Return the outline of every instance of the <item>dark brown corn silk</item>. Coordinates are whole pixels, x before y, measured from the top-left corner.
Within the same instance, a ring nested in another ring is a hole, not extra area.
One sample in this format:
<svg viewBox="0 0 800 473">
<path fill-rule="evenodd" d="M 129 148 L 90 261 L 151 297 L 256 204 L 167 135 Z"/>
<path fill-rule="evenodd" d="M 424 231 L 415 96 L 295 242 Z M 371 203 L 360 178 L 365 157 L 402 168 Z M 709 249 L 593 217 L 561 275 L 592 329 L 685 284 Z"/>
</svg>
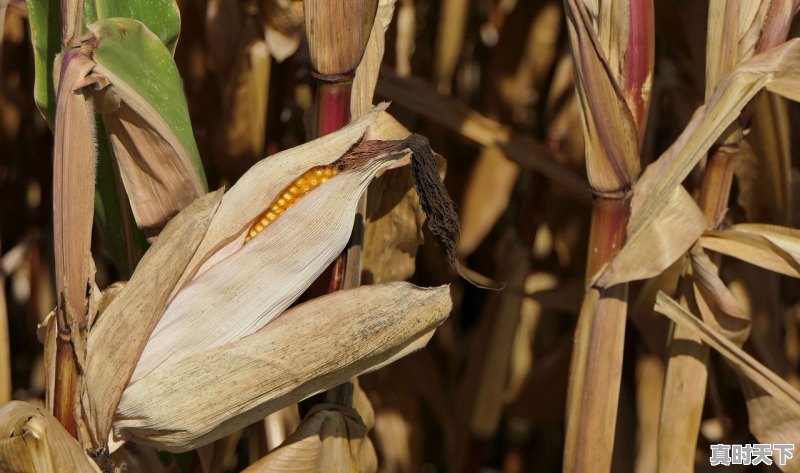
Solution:
<svg viewBox="0 0 800 473">
<path fill-rule="evenodd" d="M 444 249 L 449 263 L 460 276 L 475 286 L 488 289 L 498 289 L 479 284 L 463 273 L 456 256 L 456 251 L 460 235 L 460 222 L 454 204 L 439 176 L 438 166 L 427 138 L 416 133 L 403 140 L 383 141 L 365 141 L 357 144 L 335 164 L 342 170 L 356 167 L 380 154 L 408 149 L 412 152 L 411 161 L 414 183 L 422 208 L 428 219 L 428 227 L 435 238 L 438 246 Z"/>
</svg>

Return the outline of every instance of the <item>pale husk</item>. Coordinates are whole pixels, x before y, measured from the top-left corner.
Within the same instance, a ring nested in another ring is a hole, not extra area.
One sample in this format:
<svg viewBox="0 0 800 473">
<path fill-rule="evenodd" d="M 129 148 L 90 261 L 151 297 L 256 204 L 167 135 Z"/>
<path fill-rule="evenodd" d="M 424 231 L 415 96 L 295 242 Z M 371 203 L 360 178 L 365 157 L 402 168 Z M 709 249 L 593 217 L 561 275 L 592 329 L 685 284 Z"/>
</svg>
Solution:
<svg viewBox="0 0 800 473">
<path fill-rule="evenodd" d="M 88 341 L 86 374 L 87 384 L 83 399 L 84 409 L 95 441 L 104 442 L 110 432 L 112 419 L 118 403 L 151 333 L 161 316 L 176 283 L 185 270 L 189 260 L 196 250 L 222 197 L 219 191 L 204 196 L 171 220 L 155 243 L 144 256 L 129 282 L 103 313 L 89 333 Z"/>
<path fill-rule="evenodd" d="M 163 365 L 125 391 L 114 426 L 116 435 L 157 446 L 172 451 L 185 451 L 214 440 L 249 424 L 271 412 L 365 372 L 371 371 L 424 345 L 432 332 L 449 314 L 451 303 L 447 286 L 429 289 L 417 288 L 407 283 L 392 283 L 337 292 L 311 301 L 289 311 L 255 334 L 224 346 L 199 352 L 180 361 Z"/>
<path fill-rule="evenodd" d="M 153 332 L 130 382 L 134 383 L 163 363 L 173 363 L 195 352 L 219 346 L 255 332 L 289 307 L 341 252 L 349 239 L 359 198 L 375 175 L 407 153 L 401 151 L 376 158 L 358 169 L 343 172 L 297 202 L 266 229 L 244 246 L 243 234 L 218 253 L 228 257 L 217 259 L 182 288 L 171 301 Z"/>
</svg>

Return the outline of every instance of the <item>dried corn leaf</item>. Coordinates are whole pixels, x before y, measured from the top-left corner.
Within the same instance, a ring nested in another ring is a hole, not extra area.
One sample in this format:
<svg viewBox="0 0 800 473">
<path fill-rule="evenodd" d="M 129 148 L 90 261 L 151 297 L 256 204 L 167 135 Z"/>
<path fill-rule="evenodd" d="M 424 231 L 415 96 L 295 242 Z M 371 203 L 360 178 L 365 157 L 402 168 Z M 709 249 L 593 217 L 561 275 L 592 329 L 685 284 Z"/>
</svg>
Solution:
<svg viewBox="0 0 800 473">
<path fill-rule="evenodd" d="M 746 341 L 750 332 L 751 318 L 743 306 L 720 278 L 718 268 L 700 248 L 696 247 L 691 251 L 692 279 L 696 304 L 704 322 L 721 334 L 740 346 Z"/>
<path fill-rule="evenodd" d="M 264 37 L 270 52 L 277 62 L 281 62 L 296 52 L 302 41 L 303 31 L 303 9 L 301 3 L 290 0 L 269 0 L 265 4 L 266 23 Z"/>
<path fill-rule="evenodd" d="M 377 87 L 377 93 L 390 99 L 394 102 L 474 142 L 486 147 L 497 146 L 504 152 L 507 157 L 519 163 L 523 168 L 538 171 L 566 188 L 572 193 L 585 200 L 590 198 L 585 180 L 572 171 L 555 162 L 553 154 L 548 148 L 524 135 L 515 132 L 505 125 L 484 116 L 453 99 L 439 95 L 434 88 L 418 78 L 404 78 L 383 67 Z"/>
<path fill-rule="evenodd" d="M 367 429 L 355 410 L 332 406 L 322 405 L 311 412 L 298 428 L 283 444 L 263 458 L 243 471 L 243 473 L 276 472 L 307 473 L 338 472 L 348 473 L 353 472 L 374 472 L 378 468 L 364 468 L 359 462 L 360 451 L 368 446 L 369 440 L 366 436 Z"/>
<path fill-rule="evenodd" d="M 192 130 L 180 77 L 170 53 L 156 36 L 138 21 L 122 18 L 113 18 L 94 23 L 88 27 L 94 36 L 85 42 L 93 49 L 92 56 L 96 63 L 94 73 L 108 80 L 113 87 L 107 92 L 103 112 L 103 118 L 137 224 L 142 228 L 158 231 L 172 216 L 205 192 L 206 182 Z M 142 60 L 131 61 L 131 51 L 139 52 Z"/>
<path fill-rule="evenodd" d="M 130 280 L 103 312 L 89 334 L 86 374 L 87 383 L 83 401 L 93 437 L 102 444 L 108 437 L 114 413 L 152 330 L 160 318 L 174 287 L 197 248 L 222 197 L 220 191 L 207 195 L 192 204 L 170 221 L 156 242 L 144 256 Z"/>
<path fill-rule="evenodd" d="M 395 6 L 395 0 L 380 0 L 369 40 L 361 60 L 356 70 L 351 93 L 350 114 L 352 118 L 357 118 L 368 112 L 373 107 L 372 102 L 385 49 L 385 34 L 391 22 Z"/>
<path fill-rule="evenodd" d="M 221 123 L 226 124 L 218 128 L 216 140 L 217 147 L 218 165 L 227 175 L 241 175 L 264 155 L 267 121 L 270 75 L 272 59 L 266 43 L 259 31 L 254 19 L 248 17 L 241 29 L 242 33 L 232 69 L 225 71 L 226 82 L 224 90 Z"/>
<path fill-rule="evenodd" d="M 676 323 L 688 329 L 703 342 L 720 353 L 739 375 L 747 400 L 751 431 L 762 443 L 792 443 L 796 445 L 800 440 L 800 393 L 788 383 L 699 319 L 687 311 L 676 302 L 663 293 L 658 293 L 655 309 Z M 800 462 L 796 459 L 782 467 L 783 471 L 800 471 Z"/>
<path fill-rule="evenodd" d="M 657 276 L 673 263 L 691 247 L 706 228 L 706 219 L 693 199 L 683 187 L 679 186 L 674 189 L 661 211 L 650 223 L 639 232 L 630 234 L 625 244 L 615 257 L 595 275 L 595 283 L 603 288 L 624 282 Z"/>
<path fill-rule="evenodd" d="M 791 134 L 788 102 L 775 94 L 767 93 L 759 96 L 755 99 L 753 126 L 745 141 L 741 143 L 736 162 L 736 179 L 739 191 L 737 201 L 745 210 L 748 220 L 766 223 L 783 224 L 789 222 L 793 211 L 792 178 L 791 169 Z"/>
<path fill-rule="evenodd" d="M 207 0 L 205 14 L 205 35 L 207 47 L 206 51 L 210 67 L 218 76 L 223 83 L 232 69 L 237 56 L 231 51 L 237 51 L 242 33 L 243 17 L 243 4 L 237 0 Z"/>
<path fill-rule="evenodd" d="M 460 209 L 462 228 L 458 251 L 461 256 L 469 256 L 481 243 L 507 208 L 510 201 L 514 185 L 520 172 L 519 165 L 507 159 L 503 153 L 496 147 L 482 148 L 477 162 L 472 171 L 469 183 L 466 187 L 463 204 Z"/>
<path fill-rule="evenodd" d="M 415 262 L 418 247 L 423 243 L 422 228 L 425 221 L 425 216 L 421 209 L 409 167 L 405 166 L 400 168 L 387 170 L 369 186 L 367 197 L 362 262 L 362 282 L 372 284 L 407 279 L 413 275 L 416 267 Z M 367 131 L 365 139 L 395 140 L 408 138 L 410 132 L 384 111 Z"/>
<path fill-rule="evenodd" d="M 0 471 L 11 473 L 56 473 L 66 471 L 78 473 L 100 473 L 100 469 L 84 452 L 81 446 L 46 409 L 18 401 L 12 401 L 0 407 Z"/>
<path fill-rule="evenodd" d="M 437 325 L 442 323 L 452 309 L 447 285 L 431 289 L 417 288 L 405 282 L 341 291 L 316 299 L 290 310 L 256 333 L 230 344 L 196 353 L 177 362 L 163 365 L 125 391 L 115 423 L 115 434 L 170 450 L 185 451 L 221 437 L 289 404 L 341 383 L 356 375 L 376 369 L 423 346 Z"/>
<path fill-rule="evenodd" d="M 444 95 L 449 95 L 458 60 L 463 50 L 465 33 L 468 23 L 470 2 L 466 0 L 442 0 L 440 8 L 439 21 L 437 30 L 436 53 L 434 64 L 434 77 L 436 81 L 438 91 Z"/>
<path fill-rule="evenodd" d="M 793 40 L 742 63 L 723 79 L 708 104 L 698 109 L 690 122 L 676 141 L 659 159 L 648 167 L 634 186 L 630 220 L 627 227 L 628 241 L 616 258 L 609 264 L 610 274 L 599 274 L 594 278 L 603 286 L 655 275 L 675 261 L 701 234 L 697 211 L 690 211 L 686 197 L 677 196 L 678 187 L 715 141 L 736 118 L 743 108 L 758 91 L 764 88 L 796 100 L 800 98 L 800 71 L 795 67 L 800 59 L 800 40 Z M 656 238 L 662 242 L 656 252 L 648 245 L 648 257 L 637 261 L 653 261 L 656 254 L 655 264 L 643 268 L 630 265 L 632 253 L 641 253 L 645 240 Z M 680 226 L 665 227 L 664 223 L 679 216 Z M 630 244 L 640 248 L 626 249 Z M 676 212 L 689 212 L 682 217 Z M 619 257 L 624 262 L 616 262 Z"/>
<path fill-rule="evenodd" d="M 83 88 L 87 83 L 86 77 L 93 66 L 93 62 L 77 49 L 71 49 L 63 55 L 61 77 L 57 98 L 53 187 L 56 290 L 61 324 L 77 322 L 73 332 L 76 336 L 86 328 L 86 295 L 90 272 L 90 252 L 94 199 L 95 153 L 94 115 L 90 100 Z"/>
<path fill-rule="evenodd" d="M 700 244 L 706 249 L 740 259 L 754 265 L 789 276 L 800 278 L 800 230 L 791 228 L 762 224 L 737 224 L 725 230 L 707 232 L 700 238 Z"/>
</svg>

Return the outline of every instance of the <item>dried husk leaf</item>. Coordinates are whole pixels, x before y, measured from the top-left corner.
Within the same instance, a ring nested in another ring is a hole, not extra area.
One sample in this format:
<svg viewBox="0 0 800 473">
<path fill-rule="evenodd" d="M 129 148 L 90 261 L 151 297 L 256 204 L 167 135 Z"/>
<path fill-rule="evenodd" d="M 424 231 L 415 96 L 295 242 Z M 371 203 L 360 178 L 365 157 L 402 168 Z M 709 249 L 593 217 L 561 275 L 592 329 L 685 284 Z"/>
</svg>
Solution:
<svg viewBox="0 0 800 473">
<path fill-rule="evenodd" d="M 624 282 L 654 277 L 661 273 L 690 248 L 706 228 L 706 219 L 702 212 L 684 187 L 680 186 L 675 188 L 657 216 L 639 232 L 630 234 L 624 246 L 610 262 L 595 275 L 595 284 L 605 288 Z"/>
<path fill-rule="evenodd" d="M 87 383 L 83 401 L 94 440 L 102 446 L 108 437 L 114 413 L 148 339 L 164 310 L 174 287 L 197 248 L 222 198 L 222 191 L 217 191 L 199 199 L 170 221 L 152 247 L 146 252 L 131 279 L 103 312 L 98 321 L 89 333 L 86 375 Z"/>
<path fill-rule="evenodd" d="M 97 21 L 88 27 L 94 36 L 84 42 L 93 46 L 94 73 L 112 84 L 103 108 L 103 118 L 138 227 L 156 232 L 180 210 L 206 192 L 206 182 L 192 133 L 181 82 L 171 55 L 158 38 L 141 23 L 124 17 Z M 136 70 L 131 69 L 130 53 L 134 49 L 150 59 L 137 63 Z"/>
<path fill-rule="evenodd" d="M 418 247 L 423 243 L 422 228 L 425 221 L 425 216 L 421 209 L 409 166 L 404 166 L 386 171 L 369 186 L 367 197 L 361 276 L 364 283 L 373 284 L 406 279 L 413 275 L 416 267 L 415 262 Z M 410 132 L 387 113 L 383 112 L 365 134 L 365 139 L 397 140 L 407 138 Z"/>
<path fill-rule="evenodd" d="M 209 266 L 223 259 L 234 251 L 239 249 L 245 233 L 252 223 L 286 186 L 309 169 L 334 162 L 363 137 L 366 131 L 377 119 L 381 112 L 389 105 L 384 103 L 375 107 L 371 112 L 356 120 L 346 127 L 336 132 L 268 157 L 256 164 L 245 174 L 225 194 L 219 210 L 212 221 L 208 231 L 199 248 L 189 265 L 189 269 L 177 287 L 182 287 L 195 276 L 202 265 Z"/>
<path fill-rule="evenodd" d="M 163 365 L 125 391 L 115 422 L 115 434 L 172 451 L 185 451 L 219 438 L 287 405 L 348 380 L 352 377 L 378 368 L 423 346 L 436 328 L 449 314 L 451 303 L 447 286 L 429 289 L 417 288 L 407 283 L 393 283 L 379 286 L 367 286 L 335 293 L 316 299 L 290 310 L 256 333 L 227 345 L 199 352 L 180 361 Z"/>
<path fill-rule="evenodd" d="M 701 249 L 697 246 L 691 251 L 692 279 L 696 304 L 704 322 L 736 344 L 740 346 L 748 339 L 751 324 L 750 315 L 725 284 L 719 276 L 719 269 Z"/>
<path fill-rule="evenodd" d="M 219 346 L 257 331 L 282 312 L 301 295 L 314 280 L 332 263 L 348 242 L 359 198 L 375 175 L 405 155 L 404 150 L 380 156 L 359 168 L 339 174 L 288 209 L 266 229 L 244 246 L 244 233 L 216 254 L 228 256 L 210 264 L 175 295 L 153 332 L 131 380 L 133 384 L 162 363 L 173 363 L 194 352 Z M 223 319 L 218 318 L 221 313 L 229 314 Z"/>
<path fill-rule="evenodd" d="M 365 114 L 373 107 L 372 102 L 385 49 L 385 33 L 391 23 L 395 6 L 395 0 L 379 0 L 372 30 L 362 58 L 355 72 L 351 93 L 350 114 L 352 118 L 357 118 Z"/>
<path fill-rule="evenodd" d="M 298 428 L 283 444 L 263 458 L 243 471 L 243 473 L 275 472 L 308 473 L 337 472 L 374 472 L 377 468 L 366 468 L 358 462 L 360 451 L 370 442 L 366 435 L 367 429 L 354 410 L 335 406 L 322 405 L 316 408 L 303 421 Z"/>
<path fill-rule="evenodd" d="M 85 330 L 87 305 L 86 290 L 89 279 L 91 253 L 90 249 L 94 202 L 95 151 L 94 117 L 90 99 L 82 88 L 87 84 L 85 79 L 93 65 L 92 61 L 76 48 L 65 53 L 62 62 L 62 70 L 57 99 L 56 122 L 54 153 L 54 177 L 53 186 L 56 289 L 59 310 L 67 313 L 67 319 L 72 318 L 82 326 L 74 329 Z"/>
<path fill-rule="evenodd" d="M 719 352 L 738 374 L 747 400 L 751 431 L 761 443 L 792 443 L 796 445 L 800 439 L 800 393 L 788 383 L 692 314 L 687 311 L 676 302 L 663 293 L 658 293 L 655 309 L 677 324 L 689 330 L 704 343 Z M 783 471 L 800 471 L 800 462 L 795 459 L 782 468 Z"/>
<path fill-rule="evenodd" d="M 800 230 L 792 228 L 763 224 L 745 224 L 734 225 L 728 229 L 723 230 L 706 232 L 700 239 L 700 244 L 706 249 L 740 259 L 754 265 L 795 278 L 800 278 Z"/>
<path fill-rule="evenodd" d="M 100 469 L 84 452 L 81 446 L 46 409 L 18 401 L 12 401 L 0 407 L 0 471 L 7 473 L 54 473 L 66 471 L 78 473 L 100 473 Z"/>
</svg>

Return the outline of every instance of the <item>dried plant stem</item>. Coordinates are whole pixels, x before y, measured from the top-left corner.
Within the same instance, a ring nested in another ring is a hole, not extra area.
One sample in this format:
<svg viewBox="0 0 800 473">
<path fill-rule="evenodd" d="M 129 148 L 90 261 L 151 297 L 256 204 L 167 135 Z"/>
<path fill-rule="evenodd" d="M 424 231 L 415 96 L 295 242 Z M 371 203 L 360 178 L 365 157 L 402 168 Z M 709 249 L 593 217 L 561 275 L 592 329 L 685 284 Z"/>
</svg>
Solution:
<svg viewBox="0 0 800 473">
<path fill-rule="evenodd" d="M 695 333 L 683 326 L 677 325 L 670 339 L 669 348 L 669 359 L 665 381 L 657 458 L 658 472 L 670 472 L 693 471 L 694 463 L 691 453 L 696 449 L 708 378 L 707 364 L 710 350 Z M 727 209 L 734 173 L 738 144 L 718 144 L 711 150 L 702 180 L 699 202 L 709 229 L 715 229 L 723 218 Z M 688 267 L 679 287 L 682 294 L 681 303 L 688 304 L 692 290 Z"/>
<path fill-rule="evenodd" d="M 8 402 L 12 400 L 11 367 L 11 363 L 9 345 L 9 336 L 8 315 L 5 294 L 5 279 L 1 271 L 0 273 L 0 404 Z"/>
<path fill-rule="evenodd" d="M 78 429 L 75 417 L 75 407 L 76 391 L 78 380 L 78 368 L 71 335 L 69 329 L 63 330 L 60 323 L 56 341 L 56 357 L 55 384 L 56 388 L 53 399 L 53 415 L 73 437 L 78 438 Z"/>
<path fill-rule="evenodd" d="M 576 330 L 567 400 L 567 428 L 564 458 L 564 472 L 610 471 L 621 377 L 626 319 L 628 287 L 626 283 L 606 289 L 592 287 L 585 294 Z M 590 275 L 609 261 L 624 243 L 629 205 L 627 197 L 613 198 L 600 197 L 594 200 L 587 269 Z"/>
<path fill-rule="evenodd" d="M 718 226 L 726 211 L 734 175 L 734 167 L 738 146 L 734 145 L 723 144 L 715 147 L 711 152 L 703 175 L 699 203 L 707 219 L 709 229 L 714 229 Z"/>
</svg>

